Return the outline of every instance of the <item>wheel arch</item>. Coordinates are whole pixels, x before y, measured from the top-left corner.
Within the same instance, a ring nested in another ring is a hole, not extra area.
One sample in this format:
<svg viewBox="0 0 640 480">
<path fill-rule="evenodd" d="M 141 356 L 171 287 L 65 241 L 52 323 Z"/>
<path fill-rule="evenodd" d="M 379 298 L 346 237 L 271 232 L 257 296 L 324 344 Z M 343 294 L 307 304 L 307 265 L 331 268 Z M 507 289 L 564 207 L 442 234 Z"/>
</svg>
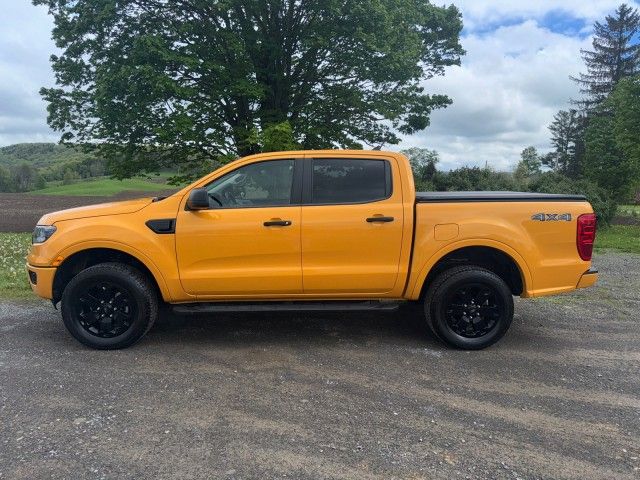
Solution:
<svg viewBox="0 0 640 480">
<path fill-rule="evenodd" d="M 529 296 L 528 291 L 532 284 L 532 277 L 528 266 L 524 259 L 513 249 L 507 245 L 500 242 L 489 240 L 474 241 L 470 240 L 451 244 L 432 255 L 422 268 L 412 286 L 408 291 L 410 299 L 417 300 L 423 296 L 431 281 L 444 269 L 459 265 L 477 265 L 492 271 L 502 278 L 509 286 L 514 295 Z"/>
<path fill-rule="evenodd" d="M 55 305 L 60 301 L 64 288 L 71 279 L 80 272 L 88 267 L 102 263 L 115 262 L 131 265 L 139 270 L 148 277 L 156 289 L 159 297 L 166 301 L 170 301 L 171 297 L 161 272 L 145 255 L 125 245 L 115 242 L 107 244 L 103 242 L 99 245 L 87 244 L 75 246 L 60 254 L 65 260 L 57 267 L 52 286 L 52 301 Z"/>
</svg>

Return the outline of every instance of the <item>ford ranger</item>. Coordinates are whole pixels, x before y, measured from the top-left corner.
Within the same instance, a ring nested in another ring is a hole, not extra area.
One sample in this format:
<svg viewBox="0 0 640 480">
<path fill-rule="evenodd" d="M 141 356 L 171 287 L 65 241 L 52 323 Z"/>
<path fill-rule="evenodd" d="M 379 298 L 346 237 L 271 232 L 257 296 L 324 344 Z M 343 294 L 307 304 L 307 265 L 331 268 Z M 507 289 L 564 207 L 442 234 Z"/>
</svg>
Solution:
<svg viewBox="0 0 640 480">
<path fill-rule="evenodd" d="M 62 319 L 69 332 L 83 344 L 103 350 L 131 346 L 152 327 L 160 306 L 168 303 L 175 312 L 213 313 L 231 311 L 288 310 L 387 310 L 409 302 L 421 305 L 426 326 L 443 342 L 459 349 L 481 349 L 498 341 L 509 328 L 514 312 L 513 296 L 536 297 L 556 294 L 594 285 L 598 274 L 590 267 L 597 218 L 584 196 L 509 192 L 415 192 L 411 166 L 405 157 L 395 152 L 334 150 L 269 153 L 247 157 L 225 165 L 167 198 L 147 198 L 70 209 L 44 215 L 35 228 L 27 265 L 30 287 L 39 296 L 61 304 Z"/>
</svg>

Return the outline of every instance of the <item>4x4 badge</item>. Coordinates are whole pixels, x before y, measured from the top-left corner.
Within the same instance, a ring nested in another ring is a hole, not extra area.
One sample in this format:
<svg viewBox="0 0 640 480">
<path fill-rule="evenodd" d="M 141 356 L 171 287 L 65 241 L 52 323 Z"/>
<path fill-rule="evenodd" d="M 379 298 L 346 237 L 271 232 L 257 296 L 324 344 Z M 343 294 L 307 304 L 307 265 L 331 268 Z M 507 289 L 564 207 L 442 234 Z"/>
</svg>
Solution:
<svg viewBox="0 0 640 480">
<path fill-rule="evenodd" d="M 572 217 L 570 213 L 557 214 L 557 213 L 539 213 L 532 215 L 531 220 L 538 221 L 571 221 Z"/>
</svg>

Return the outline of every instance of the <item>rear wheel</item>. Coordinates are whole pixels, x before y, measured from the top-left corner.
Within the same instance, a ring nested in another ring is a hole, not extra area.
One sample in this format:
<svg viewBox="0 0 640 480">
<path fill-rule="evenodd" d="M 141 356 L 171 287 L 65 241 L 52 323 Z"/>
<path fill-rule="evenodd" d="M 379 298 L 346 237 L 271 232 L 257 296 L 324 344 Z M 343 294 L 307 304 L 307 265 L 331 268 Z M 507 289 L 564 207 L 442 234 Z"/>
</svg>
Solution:
<svg viewBox="0 0 640 480">
<path fill-rule="evenodd" d="M 147 277 L 138 270 L 128 265 L 117 263 L 104 263 L 87 268 L 74 277 L 67 285 L 62 295 L 61 308 L 64 324 L 73 337 L 85 345 L 99 349 L 116 349 L 128 347 L 141 339 L 152 326 L 158 314 L 158 299 L 155 289 Z"/>
<path fill-rule="evenodd" d="M 462 266 L 445 270 L 432 282 L 425 297 L 425 312 L 427 324 L 434 334 L 447 345 L 458 348 L 475 350 L 487 347 L 498 341 L 507 332 L 513 317 L 513 300 L 511 292 L 507 284 L 493 272 L 477 266 Z"/>
</svg>

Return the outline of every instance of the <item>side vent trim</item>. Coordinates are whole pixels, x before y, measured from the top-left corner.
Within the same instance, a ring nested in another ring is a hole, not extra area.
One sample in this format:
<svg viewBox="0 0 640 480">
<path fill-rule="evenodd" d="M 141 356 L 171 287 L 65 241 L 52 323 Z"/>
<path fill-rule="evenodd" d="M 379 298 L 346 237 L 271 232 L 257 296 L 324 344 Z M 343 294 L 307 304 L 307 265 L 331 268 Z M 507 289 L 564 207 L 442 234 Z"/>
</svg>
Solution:
<svg viewBox="0 0 640 480">
<path fill-rule="evenodd" d="M 155 219 L 149 220 L 145 223 L 147 227 L 151 229 L 154 233 L 159 234 L 174 234 L 175 232 L 176 219 L 174 218 L 172 219 Z"/>
</svg>

